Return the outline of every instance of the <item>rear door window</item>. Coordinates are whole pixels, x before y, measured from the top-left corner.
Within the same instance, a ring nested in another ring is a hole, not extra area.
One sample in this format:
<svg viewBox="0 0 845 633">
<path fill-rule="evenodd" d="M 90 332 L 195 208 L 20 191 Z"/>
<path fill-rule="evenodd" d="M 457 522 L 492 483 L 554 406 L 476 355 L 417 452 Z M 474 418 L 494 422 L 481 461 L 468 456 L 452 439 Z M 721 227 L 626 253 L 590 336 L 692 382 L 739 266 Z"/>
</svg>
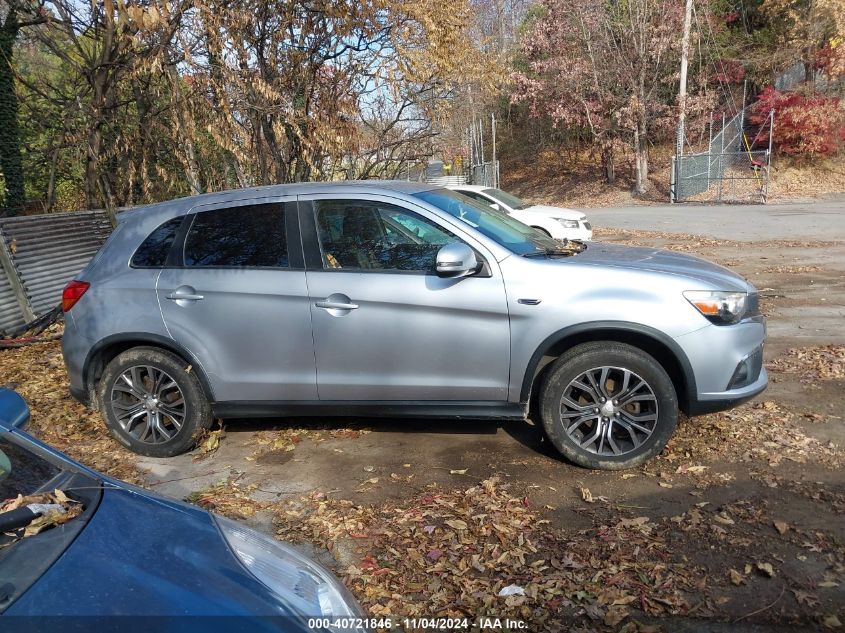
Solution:
<svg viewBox="0 0 845 633">
<path fill-rule="evenodd" d="M 289 262 L 284 208 L 282 204 L 260 204 L 198 212 L 186 236 L 184 251 L 184 267 L 214 267 L 237 268 L 248 267 L 271 268 L 289 268 Z"/>
</svg>

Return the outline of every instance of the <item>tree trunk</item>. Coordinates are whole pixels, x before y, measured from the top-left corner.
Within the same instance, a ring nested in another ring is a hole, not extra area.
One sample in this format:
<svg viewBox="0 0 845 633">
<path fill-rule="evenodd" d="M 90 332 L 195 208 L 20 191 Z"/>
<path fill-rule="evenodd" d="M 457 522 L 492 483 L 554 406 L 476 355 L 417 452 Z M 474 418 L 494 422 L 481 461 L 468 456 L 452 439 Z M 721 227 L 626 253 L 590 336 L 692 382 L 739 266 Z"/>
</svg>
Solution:
<svg viewBox="0 0 845 633">
<path fill-rule="evenodd" d="M 635 157 L 635 181 L 633 193 L 638 196 L 645 194 L 649 188 L 648 173 L 648 134 L 645 95 L 645 77 L 644 73 L 645 65 L 641 70 L 637 88 L 637 105 L 635 113 L 634 145 Z"/>
<path fill-rule="evenodd" d="M 601 161 L 604 174 L 604 179 L 607 184 L 614 184 L 616 178 L 612 143 L 603 143 L 601 151 Z"/>
<path fill-rule="evenodd" d="M 193 125 L 189 125 L 191 115 L 181 89 L 181 80 L 176 69 L 175 65 L 167 65 L 167 73 L 171 83 L 171 96 L 173 104 L 172 109 L 176 135 L 182 139 L 180 145 L 184 150 L 181 158 L 192 196 L 203 192 L 199 174 L 200 172 L 197 160 L 193 140 Z"/>
<path fill-rule="evenodd" d="M 20 28 L 15 10 L 11 8 L 0 30 L 0 166 L 5 182 L 5 203 L 8 215 L 15 215 L 22 210 L 25 202 L 25 193 L 18 120 L 18 102 L 14 87 L 14 77 L 12 69 L 13 47 Z"/>
<path fill-rule="evenodd" d="M 633 194 L 638 196 L 646 193 L 648 188 L 648 160 L 646 143 L 638 123 L 634 130 L 634 138 L 635 168 Z"/>
</svg>

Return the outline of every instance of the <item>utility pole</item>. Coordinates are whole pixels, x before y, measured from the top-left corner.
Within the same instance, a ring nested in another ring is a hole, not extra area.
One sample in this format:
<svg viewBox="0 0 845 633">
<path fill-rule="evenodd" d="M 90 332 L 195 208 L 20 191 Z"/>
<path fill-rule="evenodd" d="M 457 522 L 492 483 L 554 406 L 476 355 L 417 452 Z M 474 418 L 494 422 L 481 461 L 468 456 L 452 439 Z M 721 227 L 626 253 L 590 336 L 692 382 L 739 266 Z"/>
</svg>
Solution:
<svg viewBox="0 0 845 633">
<path fill-rule="evenodd" d="M 491 126 L 492 148 L 492 186 L 496 188 L 499 186 L 498 179 L 497 147 L 496 146 L 496 123 L 495 114 L 491 112 Z"/>
<path fill-rule="evenodd" d="M 676 145 L 675 178 L 675 189 L 672 193 L 672 203 L 678 200 L 677 190 L 680 185 L 681 165 L 681 158 L 683 154 L 685 134 L 685 123 L 687 88 L 687 81 L 689 54 L 689 46 L 691 22 L 693 5 L 693 0 L 686 0 L 685 14 L 683 31 L 679 94 L 678 98 L 679 112 Z"/>
</svg>

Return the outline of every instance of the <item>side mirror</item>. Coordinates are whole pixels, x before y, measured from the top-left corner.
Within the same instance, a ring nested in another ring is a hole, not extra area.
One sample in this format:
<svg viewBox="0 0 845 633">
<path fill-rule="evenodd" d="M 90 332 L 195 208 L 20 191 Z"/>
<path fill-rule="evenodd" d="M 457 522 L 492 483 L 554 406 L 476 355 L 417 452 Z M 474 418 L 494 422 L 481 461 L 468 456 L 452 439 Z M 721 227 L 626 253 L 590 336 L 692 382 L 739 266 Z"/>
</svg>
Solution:
<svg viewBox="0 0 845 633">
<path fill-rule="evenodd" d="M 501 206 L 497 203 L 492 203 L 488 206 L 494 210 L 499 211 L 501 211 Z"/>
<path fill-rule="evenodd" d="M 13 390 L 5 388 L 0 388 L 0 430 L 4 429 L 19 428 L 24 427 L 30 416 L 30 412 L 28 406 L 23 398 Z"/>
<path fill-rule="evenodd" d="M 460 242 L 456 242 L 444 246 L 439 250 L 436 256 L 436 271 L 439 276 L 446 277 L 462 277 L 474 273 L 478 267 L 478 262 L 474 251 L 466 244 Z"/>
</svg>

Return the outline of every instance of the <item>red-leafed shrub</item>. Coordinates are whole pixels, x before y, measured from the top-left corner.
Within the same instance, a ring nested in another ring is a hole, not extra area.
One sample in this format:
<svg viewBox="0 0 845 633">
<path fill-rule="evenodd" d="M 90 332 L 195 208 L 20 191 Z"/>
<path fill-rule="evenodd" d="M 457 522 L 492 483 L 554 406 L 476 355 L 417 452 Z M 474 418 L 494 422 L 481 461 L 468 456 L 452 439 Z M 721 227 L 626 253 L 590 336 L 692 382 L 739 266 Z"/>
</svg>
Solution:
<svg viewBox="0 0 845 633">
<path fill-rule="evenodd" d="M 758 95 L 756 103 L 752 106 L 749 120 L 753 125 L 764 125 L 771 110 L 775 110 L 775 122 L 773 134 L 773 142 L 777 150 L 785 154 L 812 156 L 830 156 L 839 152 L 845 145 L 845 103 L 838 97 L 815 95 L 809 95 L 793 92 L 779 92 L 769 85 Z M 762 129 L 758 139 L 764 142 L 768 141 L 768 131 Z"/>
<path fill-rule="evenodd" d="M 745 76 L 745 69 L 742 63 L 736 60 L 726 59 L 720 59 L 715 64 L 715 71 L 713 79 L 720 83 L 726 83 L 741 84 Z"/>
</svg>

